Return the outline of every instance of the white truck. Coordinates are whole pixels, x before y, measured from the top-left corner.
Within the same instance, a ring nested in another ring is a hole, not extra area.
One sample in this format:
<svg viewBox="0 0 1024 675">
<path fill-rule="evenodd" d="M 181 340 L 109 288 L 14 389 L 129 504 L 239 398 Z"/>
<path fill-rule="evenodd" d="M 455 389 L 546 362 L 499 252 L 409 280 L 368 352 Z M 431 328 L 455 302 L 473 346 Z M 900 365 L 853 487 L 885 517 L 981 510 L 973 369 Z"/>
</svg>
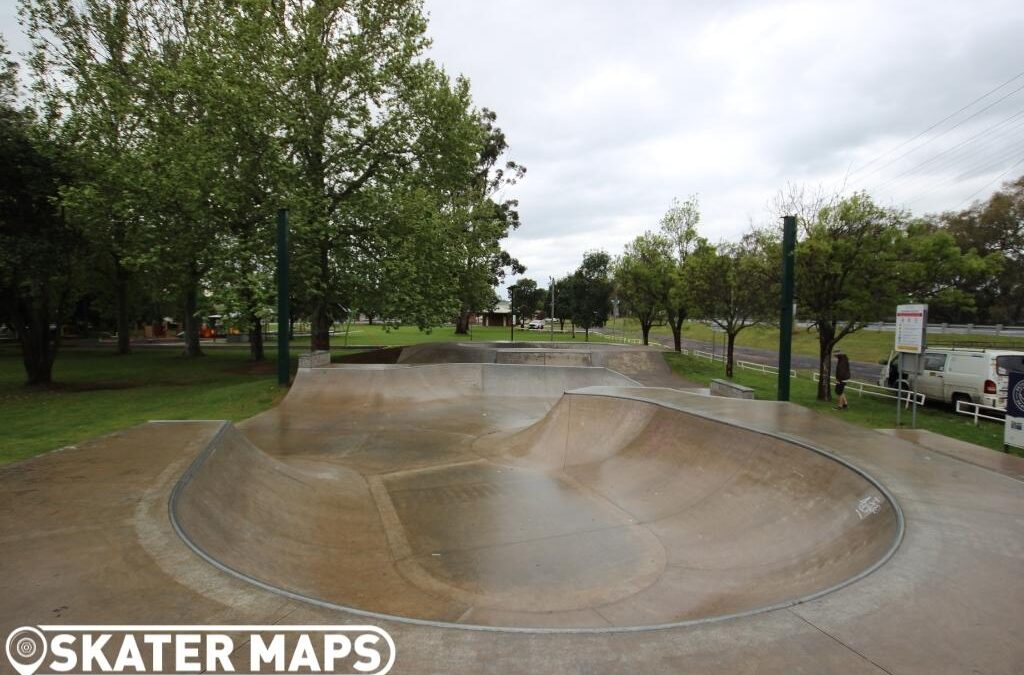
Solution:
<svg viewBox="0 0 1024 675">
<path fill-rule="evenodd" d="M 1024 371 L 1024 351 L 987 348 L 929 347 L 921 356 L 921 369 L 916 376 L 916 391 L 924 394 L 928 400 L 940 400 L 955 405 L 959 399 L 1005 410 L 1008 384 L 1008 374 L 1011 370 Z M 878 382 L 880 386 L 896 387 L 898 378 L 896 360 L 897 354 L 892 352 L 882 369 Z M 911 373 L 903 372 L 904 386 L 908 388 Z"/>
</svg>

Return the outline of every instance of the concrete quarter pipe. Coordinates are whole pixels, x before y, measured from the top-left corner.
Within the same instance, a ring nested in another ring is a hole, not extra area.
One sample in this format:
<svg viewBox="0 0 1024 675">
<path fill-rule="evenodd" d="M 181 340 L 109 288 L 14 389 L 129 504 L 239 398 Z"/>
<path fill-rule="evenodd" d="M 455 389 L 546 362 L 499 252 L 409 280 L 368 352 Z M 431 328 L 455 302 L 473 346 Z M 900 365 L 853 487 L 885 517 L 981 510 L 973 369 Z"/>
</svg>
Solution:
<svg viewBox="0 0 1024 675">
<path fill-rule="evenodd" d="M 720 619 L 781 607 L 822 595 L 864 575 L 883 563 L 897 547 L 904 527 L 898 505 L 879 483 L 844 461 L 804 443 L 683 410 L 599 363 L 645 374 L 663 366 L 659 354 L 635 350 L 433 345 L 404 352 L 399 365 L 337 367 L 301 371 L 284 403 L 236 428 L 224 426 L 178 483 L 171 501 L 172 518 L 181 537 L 210 562 L 262 587 L 313 603 L 392 619 L 505 630 L 580 631 L 634 630 Z"/>
</svg>

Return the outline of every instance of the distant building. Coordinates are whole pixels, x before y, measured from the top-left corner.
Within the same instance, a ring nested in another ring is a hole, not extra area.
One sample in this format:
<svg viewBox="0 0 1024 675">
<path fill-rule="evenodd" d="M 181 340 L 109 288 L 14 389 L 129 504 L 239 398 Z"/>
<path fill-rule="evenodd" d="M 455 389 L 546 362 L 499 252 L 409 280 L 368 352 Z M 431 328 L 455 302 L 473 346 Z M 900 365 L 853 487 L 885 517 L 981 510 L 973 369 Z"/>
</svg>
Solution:
<svg viewBox="0 0 1024 675">
<path fill-rule="evenodd" d="M 506 301 L 499 301 L 495 307 L 490 311 L 481 314 L 475 317 L 475 322 L 479 325 L 494 327 L 510 327 L 513 322 L 513 316 L 510 302 Z"/>
</svg>

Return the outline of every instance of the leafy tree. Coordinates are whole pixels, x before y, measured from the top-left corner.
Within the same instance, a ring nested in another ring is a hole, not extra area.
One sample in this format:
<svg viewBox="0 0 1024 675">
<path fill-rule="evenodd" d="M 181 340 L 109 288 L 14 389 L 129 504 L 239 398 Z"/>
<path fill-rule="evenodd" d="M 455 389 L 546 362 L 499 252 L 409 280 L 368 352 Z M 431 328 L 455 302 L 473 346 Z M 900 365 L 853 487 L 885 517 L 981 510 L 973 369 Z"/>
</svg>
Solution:
<svg viewBox="0 0 1024 675">
<path fill-rule="evenodd" d="M 682 202 L 676 201 L 661 219 L 660 228 L 662 236 L 666 239 L 669 245 L 669 254 L 673 264 L 669 274 L 668 285 L 665 291 L 665 314 L 672 331 L 675 351 L 681 351 L 681 336 L 682 326 L 688 315 L 688 304 L 691 294 L 687 287 L 685 271 L 688 257 L 696 247 L 705 241 L 697 235 L 696 227 L 700 220 L 699 202 L 696 195 L 692 195 Z"/>
<path fill-rule="evenodd" d="M 358 264 L 374 257 L 375 251 L 367 250 L 374 237 L 366 216 L 387 186 L 410 167 L 418 122 L 412 103 L 424 70 L 415 63 L 428 44 L 421 4 L 414 0 L 380 3 L 367 0 L 314 2 L 310 0 L 287 0 L 278 4 L 275 37 L 279 45 L 274 66 L 279 78 L 280 104 L 286 113 L 283 126 L 289 152 L 295 160 L 293 254 L 298 288 L 312 321 L 312 349 L 329 349 L 329 330 L 339 307 L 352 304 L 351 274 Z M 368 194 L 377 186 L 376 196 Z"/>
<path fill-rule="evenodd" d="M 830 380 L 833 349 L 843 338 L 870 323 L 890 315 L 901 297 L 898 281 L 898 270 L 901 264 L 898 246 L 906 216 L 902 212 L 876 205 L 866 193 L 857 193 L 845 198 L 806 200 L 797 192 L 798 199 L 786 205 L 787 211 L 797 214 L 799 233 L 795 256 L 795 298 L 802 314 L 811 320 L 811 328 L 817 331 L 819 346 L 819 380 L 817 396 L 819 400 L 831 400 Z"/>
<path fill-rule="evenodd" d="M 497 300 L 493 289 L 505 279 L 506 274 L 523 274 L 527 269 L 501 246 L 501 241 L 520 225 L 517 200 L 499 200 L 498 193 L 502 189 L 513 185 L 525 175 L 525 167 L 509 160 L 501 167 L 500 160 L 508 148 L 505 134 L 495 123 L 497 118 L 494 112 L 485 108 L 476 114 L 476 123 L 482 135 L 477 151 L 475 176 L 463 192 L 466 223 L 456 242 L 462 249 L 449 266 L 458 281 L 458 297 L 460 305 L 456 326 L 456 334 L 467 333 L 470 313 L 490 309 Z"/>
<path fill-rule="evenodd" d="M 961 321 L 974 316 L 977 310 L 976 297 L 981 289 L 996 279 L 1002 267 L 1003 259 L 1000 252 L 992 252 L 983 257 L 974 250 L 962 251 L 952 234 L 928 219 L 915 219 L 908 224 L 903 237 L 899 240 L 899 287 L 908 300 L 928 304 L 930 321 Z"/>
<path fill-rule="evenodd" d="M 627 245 L 623 254 L 616 262 L 614 268 L 614 282 L 619 296 L 625 304 L 625 310 L 639 319 L 644 344 L 648 346 L 650 329 L 657 320 L 663 316 L 670 304 L 670 294 L 674 288 L 679 288 L 676 276 L 677 269 L 671 251 L 672 243 L 664 235 L 648 233 L 639 236 Z"/>
<path fill-rule="evenodd" d="M 570 287 L 571 299 L 571 316 L 574 326 L 582 327 L 585 331 L 585 339 L 589 341 L 589 328 L 602 325 L 607 321 L 613 287 L 611 277 L 611 257 L 606 251 L 590 251 L 585 253 L 582 263 L 572 276 Z"/>
<path fill-rule="evenodd" d="M 149 249 L 145 237 L 148 225 L 141 213 L 150 196 L 139 189 L 138 180 L 145 173 L 138 150 L 145 137 L 145 110 L 138 92 L 151 56 L 152 6 L 127 0 L 95 0 L 84 4 L 65 0 L 21 0 L 21 11 L 33 49 L 30 63 L 34 75 L 35 91 L 44 117 L 50 121 L 84 164 L 75 181 L 63 189 L 62 196 L 66 217 L 80 224 L 92 247 L 94 268 L 107 274 L 114 298 L 118 336 L 117 351 L 122 354 L 130 353 L 131 299 Z"/>
<path fill-rule="evenodd" d="M 737 244 L 725 243 L 713 246 L 703 242 L 690 254 L 682 274 L 685 285 L 690 292 L 688 303 L 694 315 L 718 325 L 727 334 L 726 375 L 732 378 L 734 361 L 734 346 L 737 335 L 746 328 L 770 319 L 777 306 L 777 274 L 776 267 L 755 235 L 750 234 Z"/>
<path fill-rule="evenodd" d="M 552 312 L 552 320 L 559 320 L 559 330 L 564 332 L 564 326 L 566 319 L 571 317 L 572 313 L 571 307 L 571 303 L 573 295 L 572 290 L 572 275 L 568 275 L 554 281 L 552 287 L 548 289 L 548 293 L 544 303 L 546 312 Z M 554 295 L 554 307 L 552 310 L 551 296 L 552 292 Z"/>
<path fill-rule="evenodd" d="M 978 257 L 990 261 L 997 256 L 1002 259 L 998 270 L 989 276 L 986 283 L 979 283 L 974 288 L 979 320 L 985 322 L 1021 323 L 1024 318 L 1024 176 L 1005 184 L 985 201 L 976 203 L 962 211 L 942 214 L 939 219 L 940 226 L 951 236 L 962 251 L 975 253 Z"/>
<path fill-rule="evenodd" d="M 81 246 L 79 232 L 68 223 L 58 205 L 59 190 L 67 183 L 66 162 L 58 145 L 48 137 L 48 130 L 36 121 L 30 112 L 14 109 L 16 75 L 4 43 L 0 39 L 0 320 L 14 327 L 20 346 L 28 385 L 49 384 L 52 380 L 52 368 L 60 344 L 60 327 L 71 308 L 75 265 Z"/>
<path fill-rule="evenodd" d="M 524 277 L 509 287 L 510 298 L 514 298 L 515 305 L 512 312 L 519 317 L 520 327 L 536 313 L 542 306 L 542 302 L 546 294 L 545 288 L 538 288 L 536 281 Z"/>
</svg>

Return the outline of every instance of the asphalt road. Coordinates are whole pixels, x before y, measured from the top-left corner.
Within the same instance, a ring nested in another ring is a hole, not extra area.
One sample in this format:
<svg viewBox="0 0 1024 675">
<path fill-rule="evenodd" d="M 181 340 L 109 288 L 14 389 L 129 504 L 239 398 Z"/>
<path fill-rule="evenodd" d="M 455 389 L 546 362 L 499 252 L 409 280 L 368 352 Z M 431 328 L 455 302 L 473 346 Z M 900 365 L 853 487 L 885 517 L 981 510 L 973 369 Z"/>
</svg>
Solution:
<svg viewBox="0 0 1024 675">
<path fill-rule="evenodd" d="M 733 351 L 736 359 L 778 366 L 778 351 L 736 346 Z M 876 383 L 881 369 L 879 364 L 850 360 L 852 379 L 872 383 Z M 791 367 L 800 370 L 818 370 L 818 358 L 794 353 L 791 358 Z M 712 343 L 683 338 L 682 343 L 683 349 L 697 349 L 711 352 L 713 347 Z M 640 338 L 640 332 L 622 331 L 606 326 L 599 331 L 611 335 Z M 650 335 L 650 341 L 672 349 L 674 345 L 671 336 L 660 336 Z M 725 349 L 724 338 L 713 346 L 715 353 L 723 354 Z"/>
</svg>

